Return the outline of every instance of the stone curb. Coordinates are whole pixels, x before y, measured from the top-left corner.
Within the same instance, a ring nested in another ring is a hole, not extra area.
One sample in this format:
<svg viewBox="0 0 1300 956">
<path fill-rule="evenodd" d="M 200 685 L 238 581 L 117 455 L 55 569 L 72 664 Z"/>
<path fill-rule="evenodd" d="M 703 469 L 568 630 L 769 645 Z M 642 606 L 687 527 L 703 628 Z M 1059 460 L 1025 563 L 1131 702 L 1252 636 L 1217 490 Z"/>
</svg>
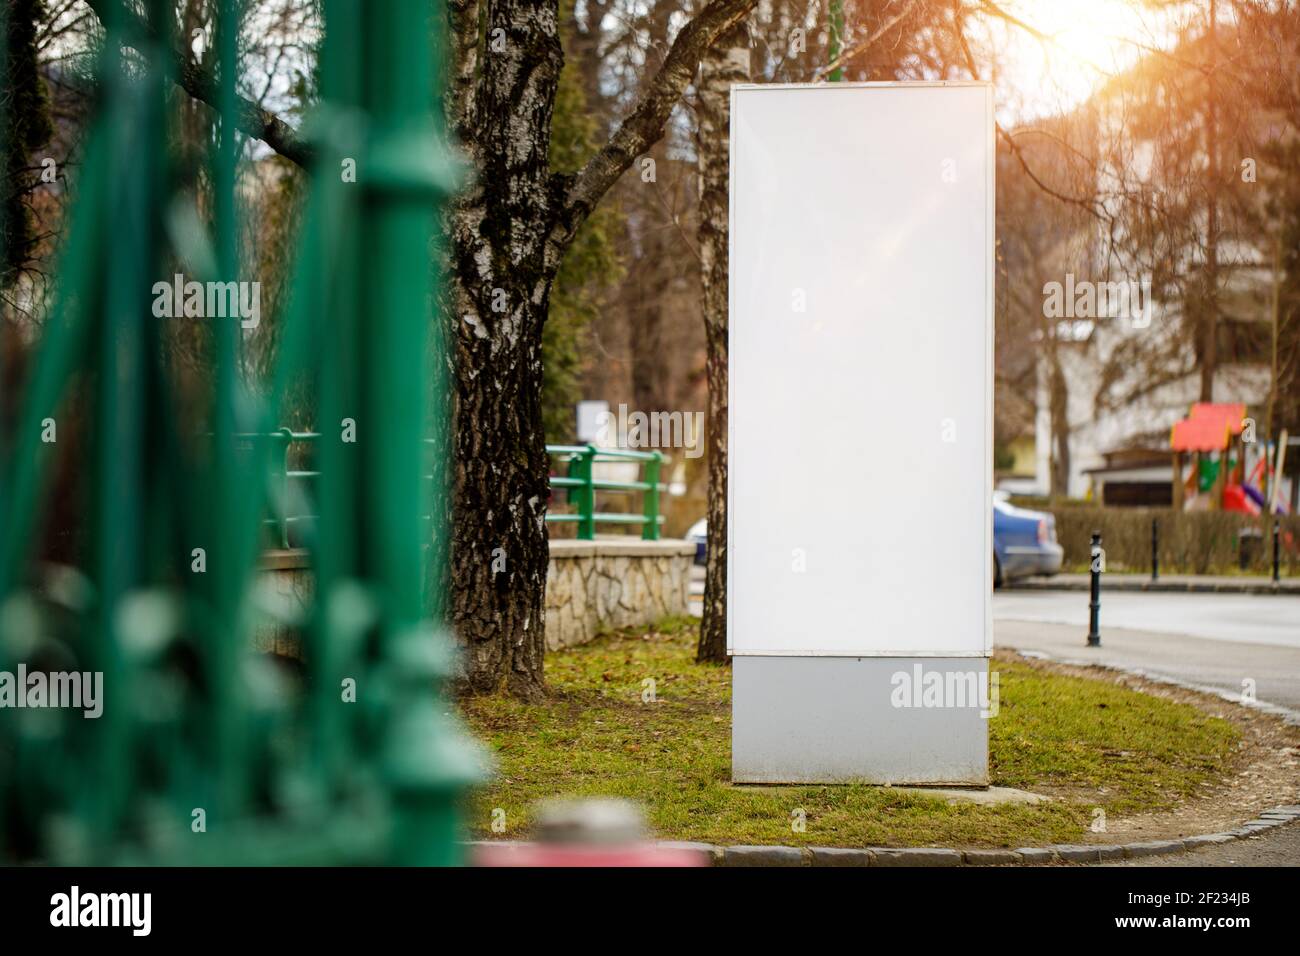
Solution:
<svg viewBox="0 0 1300 956">
<path fill-rule="evenodd" d="M 1102 586 L 1104 592 L 1197 593 L 1278 595 L 1300 596 L 1300 585 L 1295 584 L 1295 579 L 1286 579 L 1275 585 L 1271 580 L 1215 581 L 1176 580 L 1122 579 L 1103 575 Z M 1002 586 L 1004 591 L 1088 591 L 1091 584 L 1085 580 L 1032 579 L 1008 582 Z"/>
<path fill-rule="evenodd" d="M 1149 841 L 1114 845 L 1090 845 L 1068 844 L 1014 849 L 977 849 L 961 850 L 937 847 L 899 848 L 878 847 L 852 848 L 766 846 L 720 846 L 704 843 L 661 841 L 659 847 L 696 850 L 708 855 L 711 865 L 729 867 L 935 867 L 1024 865 L 1028 866 L 1064 863 L 1094 863 L 1112 860 L 1145 858 L 1183 852 L 1253 836 L 1300 819 L 1300 804 L 1271 808 L 1234 830 L 1174 840 Z M 513 841 L 470 841 L 463 846 L 502 845 Z"/>
<path fill-rule="evenodd" d="M 1300 805 L 1274 807 L 1234 830 L 1176 840 L 1149 841 L 1114 845 L 1052 845 L 1044 847 L 1023 847 L 1015 850 L 987 849 L 960 850 L 934 847 L 908 848 L 871 847 L 858 849 L 813 847 L 809 848 L 693 845 L 707 848 L 715 865 L 734 866 L 812 866 L 816 867 L 911 866 L 917 867 L 954 866 L 1045 865 L 1060 863 L 1093 863 L 1113 860 L 1142 858 L 1178 853 L 1249 837 L 1300 818 Z"/>
</svg>

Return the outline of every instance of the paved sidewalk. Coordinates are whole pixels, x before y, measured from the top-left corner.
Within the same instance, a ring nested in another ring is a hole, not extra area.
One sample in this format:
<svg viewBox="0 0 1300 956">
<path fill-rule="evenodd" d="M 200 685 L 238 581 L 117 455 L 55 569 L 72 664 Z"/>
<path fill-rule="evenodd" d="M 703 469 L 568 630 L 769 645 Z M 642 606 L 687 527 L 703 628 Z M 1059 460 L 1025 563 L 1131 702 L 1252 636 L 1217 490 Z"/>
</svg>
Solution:
<svg viewBox="0 0 1300 956">
<path fill-rule="evenodd" d="M 1300 652 L 1300 601 L 1291 596 L 1214 593 L 1158 593 L 1109 590 L 1102 593 L 1100 621 L 1103 634 L 1111 627 L 1164 634 L 1183 635 L 1228 643 L 1247 643 L 1286 646 Z M 1085 591 L 996 591 L 992 607 L 994 620 L 1005 619 L 1072 625 L 1086 633 L 1089 622 L 1089 595 Z"/>
<path fill-rule="evenodd" d="M 994 645 L 1042 655 L 1054 660 L 1111 667 L 1220 694 L 1240 703 L 1242 692 L 1252 686 L 1261 708 L 1277 713 L 1293 723 L 1300 723 L 1300 651 L 1294 647 L 1215 640 L 1109 627 L 1102 627 L 1102 647 L 1086 647 L 1086 629 L 1079 626 L 1001 619 L 994 622 Z"/>
<path fill-rule="evenodd" d="M 1162 575 L 1154 582 L 1148 574 L 1105 573 L 1102 577 L 1102 590 L 1125 591 L 1224 593 L 1281 594 L 1300 596 L 1300 578 L 1283 576 L 1276 585 L 1269 577 L 1255 576 Z M 1090 586 L 1090 574 L 1059 574 L 1054 576 L 1020 579 L 1006 584 L 1003 590 L 1072 590 L 1087 591 Z"/>
</svg>

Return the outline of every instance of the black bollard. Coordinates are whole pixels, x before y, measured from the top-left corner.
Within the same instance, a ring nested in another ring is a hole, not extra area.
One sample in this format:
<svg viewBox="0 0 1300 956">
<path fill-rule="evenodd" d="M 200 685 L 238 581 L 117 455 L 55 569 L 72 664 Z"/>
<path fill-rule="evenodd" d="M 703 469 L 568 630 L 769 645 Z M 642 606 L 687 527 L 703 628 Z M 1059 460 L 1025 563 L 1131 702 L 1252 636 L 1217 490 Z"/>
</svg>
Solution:
<svg viewBox="0 0 1300 956">
<path fill-rule="evenodd" d="M 1091 572 L 1090 591 L 1090 621 L 1089 632 L 1087 636 L 1087 646 L 1098 647 L 1102 644 L 1099 629 L 1100 589 L 1102 560 L 1101 535 L 1099 531 L 1094 531 L 1091 536 L 1090 556 L 1091 560 L 1090 568 Z"/>
<path fill-rule="evenodd" d="M 1158 580 L 1158 520 L 1153 517 L 1151 525 L 1151 579 L 1153 582 Z"/>
</svg>

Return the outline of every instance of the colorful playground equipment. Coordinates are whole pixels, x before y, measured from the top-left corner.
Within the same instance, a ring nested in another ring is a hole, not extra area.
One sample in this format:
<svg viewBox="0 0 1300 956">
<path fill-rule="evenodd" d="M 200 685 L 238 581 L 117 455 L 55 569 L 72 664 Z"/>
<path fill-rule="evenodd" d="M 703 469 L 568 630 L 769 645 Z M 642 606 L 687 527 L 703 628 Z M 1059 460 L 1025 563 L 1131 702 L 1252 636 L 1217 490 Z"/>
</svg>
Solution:
<svg viewBox="0 0 1300 956">
<path fill-rule="evenodd" d="M 1173 425 L 1170 443 L 1174 458 L 1173 504 L 1176 510 L 1221 510 L 1255 515 L 1288 513 L 1286 501 L 1278 493 L 1283 472 L 1287 438 L 1285 429 L 1276 443 L 1256 442 L 1253 423 L 1246 416 L 1246 404 L 1198 402 L 1192 405 L 1188 417 Z M 1192 456 L 1192 468 L 1185 468 L 1186 456 Z"/>
</svg>

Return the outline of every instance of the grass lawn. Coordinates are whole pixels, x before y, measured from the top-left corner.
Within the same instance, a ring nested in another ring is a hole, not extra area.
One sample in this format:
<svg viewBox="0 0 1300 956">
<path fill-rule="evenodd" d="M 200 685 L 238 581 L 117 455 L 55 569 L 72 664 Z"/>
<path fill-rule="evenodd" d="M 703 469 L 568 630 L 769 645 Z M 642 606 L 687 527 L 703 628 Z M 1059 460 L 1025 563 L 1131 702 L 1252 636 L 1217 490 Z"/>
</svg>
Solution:
<svg viewBox="0 0 1300 956">
<path fill-rule="evenodd" d="M 498 697 L 466 699 L 461 708 L 473 732 L 495 752 L 498 775 L 472 798 L 467 820 L 475 837 L 526 838 L 534 801 L 561 795 L 613 795 L 641 802 L 658 837 L 726 844 L 1015 846 L 1080 840 L 1088 830 L 1096 806 L 1115 816 L 1171 806 L 1227 772 L 1239 732 L 1226 721 L 1207 716 L 1189 705 L 1152 697 L 1108 683 L 1059 675 L 1016 661 L 995 661 L 1000 677 L 1000 712 L 989 722 L 992 783 L 1052 795 L 1053 802 L 1034 806 L 951 806 L 939 799 L 868 785 L 737 787 L 729 784 L 731 669 L 694 664 L 695 620 L 664 621 L 654 631 L 626 630 L 571 650 L 547 654 L 546 675 L 553 697 L 539 706 Z M 505 810 L 506 833 L 491 833 L 494 807 Z M 655 702 L 643 702 L 646 678 L 653 678 Z M 800 833 L 791 824 L 801 810 L 806 824 Z"/>
</svg>

